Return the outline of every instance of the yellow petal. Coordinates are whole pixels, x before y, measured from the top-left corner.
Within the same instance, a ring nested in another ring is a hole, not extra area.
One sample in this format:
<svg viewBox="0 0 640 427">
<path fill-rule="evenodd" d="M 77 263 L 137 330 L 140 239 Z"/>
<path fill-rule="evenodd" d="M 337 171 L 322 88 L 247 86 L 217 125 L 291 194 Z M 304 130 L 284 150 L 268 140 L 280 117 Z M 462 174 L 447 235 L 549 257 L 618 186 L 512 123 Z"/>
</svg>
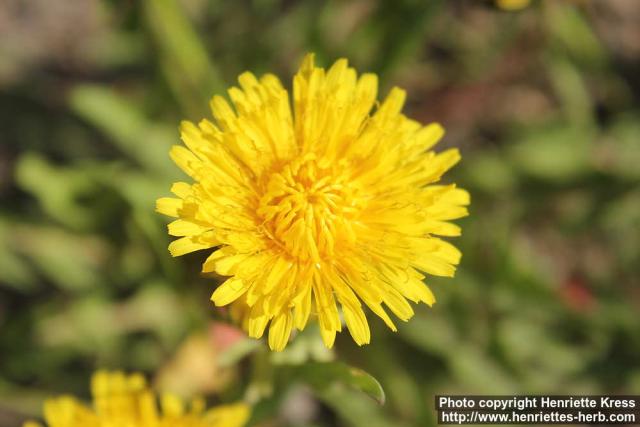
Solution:
<svg viewBox="0 0 640 427">
<path fill-rule="evenodd" d="M 205 240 L 197 236 L 194 237 L 188 236 L 173 241 L 169 245 L 169 252 L 175 257 L 196 251 L 210 248 L 219 244 L 213 237 L 209 237 Z"/>
<path fill-rule="evenodd" d="M 455 266 L 445 261 L 433 254 L 426 253 L 424 254 L 417 254 L 411 261 L 412 265 L 426 273 L 438 276 L 453 277 L 455 273 Z"/>
<path fill-rule="evenodd" d="M 185 147 L 176 145 L 171 148 L 170 153 L 171 158 L 185 173 L 194 178 L 197 176 L 197 170 L 201 165 L 201 161 L 190 151 Z"/>
<path fill-rule="evenodd" d="M 178 417 L 182 416 L 185 412 L 184 404 L 181 399 L 177 396 L 172 394 L 166 394 L 162 395 L 161 401 L 161 405 L 163 414 L 172 417 Z"/>
<path fill-rule="evenodd" d="M 343 305 L 343 311 L 348 329 L 355 342 L 361 346 L 370 342 L 370 330 L 364 313 L 359 306 L 350 307 L 349 305 Z"/>
<path fill-rule="evenodd" d="M 397 317 L 404 321 L 406 321 L 412 317 L 414 313 L 413 310 L 406 300 L 399 292 L 392 288 L 388 288 L 385 293 L 384 298 L 385 303 Z"/>
<path fill-rule="evenodd" d="M 268 340 L 270 348 L 275 351 L 282 351 L 285 347 L 289 339 L 293 324 L 292 313 L 288 310 L 280 314 L 272 320 L 269 331 L 269 338 Z"/>
<path fill-rule="evenodd" d="M 216 119 L 219 124 L 226 130 L 235 128 L 234 124 L 236 120 L 236 116 L 234 112 L 226 100 L 220 96 L 214 96 L 210 103 L 211 110 L 213 115 Z"/>
<path fill-rule="evenodd" d="M 248 325 L 248 329 L 247 331 L 249 335 L 254 338 L 261 338 L 267 325 L 271 318 L 264 312 L 263 307 L 263 301 L 257 301 L 251 309 L 249 317 Z"/>
<path fill-rule="evenodd" d="M 218 406 L 210 410 L 206 413 L 204 418 L 208 427 L 243 427 L 249 419 L 250 415 L 250 408 L 247 404 L 241 403 L 234 404 Z"/>
<path fill-rule="evenodd" d="M 178 219 L 168 224 L 168 233 L 173 236 L 190 236 L 199 235 L 211 229 L 211 226 L 209 226 L 186 220 Z"/>
<path fill-rule="evenodd" d="M 182 199 L 168 198 L 161 198 L 156 201 L 156 211 L 162 214 L 173 217 L 179 217 L 179 210 L 182 209 L 183 203 Z"/>
<path fill-rule="evenodd" d="M 240 278 L 232 277 L 219 286 L 212 294 L 211 299 L 216 306 L 225 306 L 236 300 L 246 292 L 248 287 Z"/>
<path fill-rule="evenodd" d="M 334 329 L 325 322 L 322 321 L 322 315 L 320 315 L 320 322 L 319 326 L 320 326 L 321 337 L 326 347 L 330 349 L 333 347 L 335 340 L 336 330 Z"/>
<path fill-rule="evenodd" d="M 444 129 L 440 124 L 436 123 L 432 123 L 422 128 L 417 132 L 411 141 L 412 148 L 418 152 L 423 152 L 428 150 L 434 146 L 443 137 L 444 133 Z"/>
<path fill-rule="evenodd" d="M 202 271 L 206 273 L 215 271 L 218 274 L 227 276 L 235 274 L 238 267 L 242 265 L 251 255 L 249 254 L 239 254 L 228 247 L 226 247 L 215 252 L 209 256 L 203 265 Z"/>
<path fill-rule="evenodd" d="M 183 182 L 177 182 L 173 184 L 171 188 L 171 192 L 177 196 L 183 199 L 186 198 L 192 194 L 192 186 L 187 183 Z"/>
<path fill-rule="evenodd" d="M 310 283 L 305 286 L 305 291 L 301 295 L 301 297 L 297 303 L 295 303 L 294 319 L 294 323 L 295 327 L 299 330 L 303 330 L 307 323 L 311 312 L 311 290 L 312 288 Z"/>
</svg>

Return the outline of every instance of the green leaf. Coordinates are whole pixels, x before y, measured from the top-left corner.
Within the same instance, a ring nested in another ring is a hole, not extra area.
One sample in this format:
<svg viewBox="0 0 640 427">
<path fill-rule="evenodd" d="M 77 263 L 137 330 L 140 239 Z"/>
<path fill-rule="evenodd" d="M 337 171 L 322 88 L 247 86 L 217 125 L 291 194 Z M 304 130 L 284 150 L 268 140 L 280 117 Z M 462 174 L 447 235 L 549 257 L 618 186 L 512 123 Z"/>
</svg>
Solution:
<svg viewBox="0 0 640 427">
<path fill-rule="evenodd" d="M 219 367 L 230 367 L 236 364 L 242 359 L 257 350 L 262 344 L 259 340 L 253 339 L 248 337 L 238 341 L 219 355 L 218 364 Z"/>
<path fill-rule="evenodd" d="M 559 99 L 565 117 L 576 126 L 587 126 L 593 123 L 593 107 L 590 93 L 588 91 L 583 77 L 580 70 L 572 63 L 562 58 L 556 58 L 548 62 L 548 68 L 551 82 L 554 87 L 554 91 Z"/>
<path fill-rule="evenodd" d="M 623 180 L 636 181 L 640 178 L 640 169 L 637 164 L 640 164 L 640 143 L 638 143 L 638 135 L 640 135 L 640 112 L 635 111 L 632 113 L 621 114 L 614 122 L 611 127 L 598 146 L 597 160 L 599 169 L 606 173 L 609 173 Z"/>
<path fill-rule="evenodd" d="M 319 394 L 320 400 L 334 411 L 340 421 L 337 425 L 342 425 L 352 427 L 408 427 L 416 424 L 411 424 L 399 417 L 394 413 L 390 414 L 388 410 L 389 406 L 382 406 L 367 396 L 355 390 L 343 387 L 333 387 Z"/>
<path fill-rule="evenodd" d="M 588 127 L 559 125 L 532 131 L 510 149 L 509 155 L 516 168 L 527 174 L 546 181 L 562 183 L 570 182 L 582 177 L 591 170 L 591 164 L 593 132 Z"/>
<path fill-rule="evenodd" d="M 70 291 L 79 291 L 99 287 L 106 282 L 104 275 L 100 274 L 101 268 L 108 260 L 111 249 L 107 243 L 93 235 L 78 235 L 59 228 L 39 226 L 27 223 L 16 224 L 12 227 L 10 239 L 14 242 L 13 249 L 35 266 L 37 271 L 60 288 Z"/>
<path fill-rule="evenodd" d="M 5 286 L 13 288 L 22 292 L 32 291 L 38 287 L 38 281 L 36 276 L 26 261 L 15 252 L 15 242 L 13 241 L 14 235 L 10 232 L 15 223 L 0 217 L 0 249 L 4 255 L 0 257 L 0 286 Z"/>
<path fill-rule="evenodd" d="M 590 361 L 591 355 L 590 349 L 584 346 L 570 345 L 551 331 L 550 325 L 543 322 L 538 318 L 527 318 L 525 314 L 521 314 L 521 319 L 510 319 L 497 324 L 497 340 L 504 349 L 504 354 L 511 367 L 519 372 L 520 384 L 526 384 L 530 389 L 539 390 L 556 390 L 582 370 Z M 536 366 L 535 372 L 531 370 L 531 366 Z"/>
<path fill-rule="evenodd" d="M 79 202 L 83 196 L 91 195 L 96 189 L 94 183 L 90 182 L 82 172 L 71 168 L 55 166 L 38 152 L 27 152 L 20 157 L 17 164 L 15 178 L 20 188 L 32 194 L 38 201 L 42 209 L 49 215 L 72 229 L 85 229 L 93 226 L 96 221 L 96 216 L 91 209 Z"/>
<path fill-rule="evenodd" d="M 168 152 L 171 146 L 178 141 L 177 131 L 168 126 L 152 124 L 136 106 L 129 100 L 117 94 L 109 88 L 98 85 L 77 85 L 71 93 L 69 101 L 72 108 L 77 114 L 108 136 L 109 141 L 115 145 L 124 153 L 151 171 L 158 172 L 163 175 L 172 176 L 176 169 L 169 160 Z"/>
<path fill-rule="evenodd" d="M 429 354 L 445 356 L 458 347 L 460 341 L 450 319 L 443 318 L 440 314 L 434 313 L 430 313 L 426 315 L 419 313 L 409 322 L 399 329 L 399 333 L 404 340 Z"/>
<path fill-rule="evenodd" d="M 506 394 L 516 392 L 517 386 L 502 366 L 488 356 L 487 352 L 469 344 L 461 344 L 457 349 L 457 351 L 451 354 L 448 361 L 450 369 L 454 378 L 468 390 L 490 394 Z"/>
<path fill-rule="evenodd" d="M 212 63 L 199 35 L 182 8 L 180 3 L 175 0 L 157 0 L 144 3 L 146 24 L 157 45 L 160 64 L 170 86 L 181 105 L 193 118 L 200 117 L 206 112 L 207 102 L 212 95 L 223 91 L 225 86 L 219 72 Z"/>
<path fill-rule="evenodd" d="M 362 392 L 375 400 L 382 405 L 385 401 L 385 394 L 383 389 L 379 382 L 372 376 L 363 370 L 347 365 L 341 362 L 333 362 L 321 363 L 317 362 L 304 365 L 301 369 L 301 377 L 312 386 L 321 392 L 338 383 L 342 383 Z"/>
<path fill-rule="evenodd" d="M 464 174 L 467 182 L 475 187 L 488 193 L 498 193 L 512 190 L 517 183 L 517 176 L 514 172 L 511 163 L 509 162 L 498 153 L 490 152 L 486 152 L 477 154 L 465 162 Z"/>
<path fill-rule="evenodd" d="M 552 47 L 559 52 L 560 56 L 567 56 L 579 64 L 580 68 L 601 69 L 607 64 L 607 53 L 587 17 L 580 9 L 566 2 L 549 2 L 548 7 L 544 8 L 545 14 L 543 21 L 547 26 L 549 34 L 552 39 Z"/>
</svg>

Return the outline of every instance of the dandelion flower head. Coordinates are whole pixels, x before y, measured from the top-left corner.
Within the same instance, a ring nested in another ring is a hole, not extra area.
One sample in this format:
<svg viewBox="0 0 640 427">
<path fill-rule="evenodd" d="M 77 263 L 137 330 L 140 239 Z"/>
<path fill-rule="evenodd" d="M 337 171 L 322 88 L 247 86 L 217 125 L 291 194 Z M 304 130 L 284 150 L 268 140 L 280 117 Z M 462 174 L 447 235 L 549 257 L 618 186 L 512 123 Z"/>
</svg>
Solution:
<svg viewBox="0 0 640 427">
<path fill-rule="evenodd" d="M 147 387 L 144 377 L 140 374 L 125 375 L 121 372 L 97 371 L 92 378 L 93 407 L 88 407 L 73 396 L 64 396 L 47 400 L 44 405 L 44 418 L 49 427 L 243 427 L 249 417 L 249 407 L 242 403 L 221 406 L 206 410 L 204 400 L 196 399 L 188 407 L 175 395 L 163 395 L 159 411 L 155 394 Z M 42 427 L 38 422 L 26 422 L 22 427 Z"/>
<path fill-rule="evenodd" d="M 460 228 L 448 221 L 467 215 L 468 193 L 454 185 L 434 184 L 461 158 L 457 149 L 449 149 L 437 154 L 432 149 L 445 132 L 438 123 L 425 126 L 401 114 L 406 92 L 394 87 L 382 103 L 376 103 L 378 83 L 376 74 L 357 74 L 344 58 L 337 61 L 328 70 L 315 66 L 313 54 L 308 54 L 294 78 L 292 99 L 277 77 L 268 73 L 259 79 L 247 72 L 239 76 L 239 86 L 228 90 L 232 105 L 221 96 L 213 96 L 211 107 L 215 123 L 206 119 L 197 124 L 183 122 L 180 128 L 184 146 L 173 146 L 170 157 L 194 181 L 174 183 L 171 191 L 178 197 L 158 199 L 157 211 L 177 219 L 169 224 L 169 234 L 180 237 L 168 247 L 174 257 L 202 249 L 217 248 L 203 263 L 203 272 L 229 276 L 213 293 L 212 300 L 218 306 L 234 305 L 243 315 L 243 325 L 251 337 L 260 338 L 268 327 L 268 345 L 277 352 L 286 346 L 293 329 L 304 330 L 311 315 L 317 317 L 323 342 L 330 348 L 344 323 L 358 346 L 370 342 L 370 331 L 364 307 L 378 316 L 393 330 L 397 330 L 387 310 L 405 322 L 415 313 L 408 301 L 432 305 L 436 299 L 423 281 L 425 274 L 452 277 L 462 254 L 452 245 L 437 236 L 459 236 Z"/>
</svg>

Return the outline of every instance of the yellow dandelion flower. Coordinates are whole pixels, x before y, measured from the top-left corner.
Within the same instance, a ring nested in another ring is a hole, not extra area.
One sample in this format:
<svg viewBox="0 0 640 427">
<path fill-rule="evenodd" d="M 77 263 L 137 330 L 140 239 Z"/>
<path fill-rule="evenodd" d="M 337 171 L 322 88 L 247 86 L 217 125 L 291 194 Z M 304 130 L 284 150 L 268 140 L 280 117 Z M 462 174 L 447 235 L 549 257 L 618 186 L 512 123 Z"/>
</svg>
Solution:
<svg viewBox="0 0 640 427">
<path fill-rule="evenodd" d="M 495 0 L 495 4 L 501 9 L 508 11 L 513 11 L 520 10 L 525 8 L 530 5 L 530 0 Z"/>
<path fill-rule="evenodd" d="M 88 407 L 72 396 L 64 396 L 47 400 L 44 405 L 44 418 L 49 427 L 243 427 L 249 417 L 249 407 L 241 403 L 217 407 L 206 411 L 204 400 L 196 399 L 187 408 L 182 400 L 173 395 L 164 395 L 161 399 L 161 410 L 158 410 L 155 394 L 147 387 L 144 377 L 139 374 L 126 375 L 121 372 L 97 371 L 92 378 L 93 407 Z M 39 423 L 31 421 L 24 423 L 23 427 L 42 427 Z"/>
<path fill-rule="evenodd" d="M 228 90 L 233 106 L 219 96 L 213 96 L 211 107 L 216 124 L 206 119 L 197 124 L 182 122 L 181 135 L 186 147 L 174 146 L 171 157 L 195 182 L 177 182 L 171 189 L 178 198 L 162 198 L 157 201 L 158 212 L 179 218 L 168 225 L 169 234 L 180 237 L 168 246 L 172 256 L 217 247 L 203 264 L 203 271 L 230 277 L 212 293 L 212 300 L 218 307 L 234 303 L 250 336 L 260 338 L 269 325 L 268 343 L 276 352 L 285 348 L 293 328 L 303 330 L 312 312 L 317 317 L 324 342 L 330 348 L 342 326 L 340 311 L 352 337 L 359 346 L 371 340 L 363 303 L 395 332 L 396 328 L 384 306 L 405 322 L 414 314 L 407 300 L 433 305 L 435 298 L 423 281 L 423 273 L 452 277 L 461 255 L 455 247 L 435 236 L 459 236 L 460 228 L 447 221 L 467 215 L 468 193 L 454 185 L 433 185 L 461 158 L 457 149 L 449 149 L 437 154 L 431 150 L 445 131 L 436 123 L 425 126 L 401 114 L 406 92 L 395 87 L 375 110 L 378 83 L 376 74 L 358 75 L 342 58 L 327 71 L 314 65 L 314 55 L 308 54 L 293 80 L 293 108 L 287 91 L 275 75 L 267 74 L 258 79 L 248 71 L 239 76 L 239 86 Z"/>
</svg>

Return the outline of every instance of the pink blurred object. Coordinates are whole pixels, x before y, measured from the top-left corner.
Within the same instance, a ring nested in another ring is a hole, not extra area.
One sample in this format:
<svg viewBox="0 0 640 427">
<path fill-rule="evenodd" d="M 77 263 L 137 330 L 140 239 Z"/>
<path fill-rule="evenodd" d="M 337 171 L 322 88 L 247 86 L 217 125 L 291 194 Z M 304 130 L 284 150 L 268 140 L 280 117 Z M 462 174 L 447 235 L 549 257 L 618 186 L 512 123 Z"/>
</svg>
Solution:
<svg viewBox="0 0 640 427">
<path fill-rule="evenodd" d="M 231 347 L 247 335 L 239 328 L 222 322 L 211 322 L 209 329 L 209 334 L 213 344 L 217 351 L 219 353 L 223 352 Z"/>
<path fill-rule="evenodd" d="M 596 307 L 597 301 L 583 279 L 579 276 L 573 275 L 566 280 L 560 290 L 561 297 L 566 305 L 575 311 L 586 312 L 592 311 Z"/>
</svg>

